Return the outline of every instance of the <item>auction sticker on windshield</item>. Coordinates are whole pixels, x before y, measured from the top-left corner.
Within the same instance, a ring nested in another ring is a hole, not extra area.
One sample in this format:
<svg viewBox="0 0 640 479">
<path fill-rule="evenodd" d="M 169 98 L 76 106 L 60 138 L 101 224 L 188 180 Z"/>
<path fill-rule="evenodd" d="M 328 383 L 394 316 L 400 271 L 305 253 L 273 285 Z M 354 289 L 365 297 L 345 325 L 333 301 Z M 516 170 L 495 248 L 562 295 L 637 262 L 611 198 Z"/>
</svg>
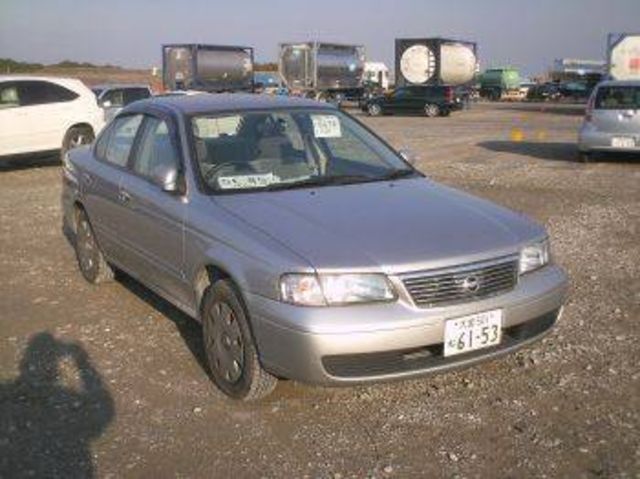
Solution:
<svg viewBox="0 0 640 479">
<path fill-rule="evenodd" d="M 243 175 L 235 176 L 218 177 L 217 181 L 221 189 L 245 189 L 266 187 L 274 183 L 279 183 L 281 179 L 272 173 L 266 174 Z"/>
<path fill-rule="evenodd" d="M 342 136 L 341 131 L 341 126 L 339 118 L 334 115 L 310 115 L 313 123 L 314 136 L 317 138 L 338 138 Z"/>
<path fill-rule="evenodd" d="M 501 340 L 502 324 L 502 310 L 493 310 L 449 320 L 445 322 L 444 352 L 445 357 L 455 355 L 493 346 L 499 344 Z"/>
</svg>

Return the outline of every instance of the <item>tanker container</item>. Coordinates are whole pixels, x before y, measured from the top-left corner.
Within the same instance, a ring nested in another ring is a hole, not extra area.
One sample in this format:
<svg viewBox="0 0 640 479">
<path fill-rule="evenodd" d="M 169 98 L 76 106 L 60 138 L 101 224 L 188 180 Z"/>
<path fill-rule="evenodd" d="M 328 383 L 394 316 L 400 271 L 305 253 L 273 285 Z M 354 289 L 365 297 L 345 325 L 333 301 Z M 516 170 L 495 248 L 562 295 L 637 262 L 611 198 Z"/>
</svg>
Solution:
<svg viewBox="0 0 640 479">
<path fill-rule="evenodd" d="M 253 49 L 248 47 L 192 44 L 163 45 L 163 85 L 166 90 L 197 90 L 209 92 L 238 91 L 253 91 Z"/>
<path fill-rule="evenodd" d="M 432 84 L 457 86 L 469 84 L 473 81 L 477 72 L 477 44 L 473 42 L 461 41 L 439 38 L 429 38 L 425 39 L 395 39 L 395 77 L 397 86 L 416 85 L 427 85 Z"/>
<path fill-rule="evenodd" d="M 640 80 L 640 33 L 636 34 L 609 34 L 608 39 L 607 57 L 608 59 L 608 72 L 611 78 L 615 80 Z"/>
<path fill-rule="evenodd" d="M 357 96 L 362 89 L 362 80 L 365 56 L 363 47 L 358 45 L 350 45 L 316 42 L 306 42 L 302 43 L 289 43 L 280 45 L 279 62 L 279 73 L 283 82 L 289 90 L 295 93 L 331 99 L 331 98 Z"/>
</svg>

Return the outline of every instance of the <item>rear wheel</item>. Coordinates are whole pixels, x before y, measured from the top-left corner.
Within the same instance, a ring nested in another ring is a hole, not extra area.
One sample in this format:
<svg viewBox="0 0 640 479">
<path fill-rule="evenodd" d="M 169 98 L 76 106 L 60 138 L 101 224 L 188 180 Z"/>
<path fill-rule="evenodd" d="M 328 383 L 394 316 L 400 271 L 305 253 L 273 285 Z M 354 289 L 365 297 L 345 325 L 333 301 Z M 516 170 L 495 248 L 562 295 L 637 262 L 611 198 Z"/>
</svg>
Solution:
<svg viewBox="0 0 640 479">
<path fill-rule="evenodd" d="M 588 163 L 592 161 L 593 159 L 593 155 L 591 152 L 587 151 L 582 151 L 580 152 L 579 153 L 579 158 L 580 162 L 584 163 Z"/>
<path fill-rule="evenodd" d="M 368 106 L 367 110 L 370 116 L 380 116 L 382 113 L 382 109 L 380 105 L 375 103 L 373 103 Z"/>
<path fill-rule="evenodd" d="M 435 104 L 426 104 L 424 108 L 424 112 L 426 116 L 431 118 L 440 115 L 440 108 Z"/>
<path fill-rule="evenodd" d="M 74 126 L 69 129 L 64 136 L 61 148 L 61 159 L 64 159 L 64 157 L 68 151 L 76 147 L 92 143 L 94 139 L 94 134 L 92 129 L 87 126 Z"/>
<path fill-rule="evenodd" d="M 203 333 L 206 355 L 213 381 L 219 389 L 231 398 L 248 401 L 260 399 L 271 393 L 277 384 L 277 379 L 263 369 L 260 363 L 248 320 L 248 316 L 240 295 L 232 282 L 228 280 L 219 280 L 206 290 L 203 300 L 202 311 Z"/>
<path fill-rule="evenodd" d="M 85 211 L 81 209 L 77 212 L 75 246 L 75 250 L 79 268 L 84 278 L 90 283 L 95 284 L 106 282 L 113 279 L 114 275 L 113 270 L 106 261 L 96 241 L 95 236 L 87 215 Z"/>
</svg>

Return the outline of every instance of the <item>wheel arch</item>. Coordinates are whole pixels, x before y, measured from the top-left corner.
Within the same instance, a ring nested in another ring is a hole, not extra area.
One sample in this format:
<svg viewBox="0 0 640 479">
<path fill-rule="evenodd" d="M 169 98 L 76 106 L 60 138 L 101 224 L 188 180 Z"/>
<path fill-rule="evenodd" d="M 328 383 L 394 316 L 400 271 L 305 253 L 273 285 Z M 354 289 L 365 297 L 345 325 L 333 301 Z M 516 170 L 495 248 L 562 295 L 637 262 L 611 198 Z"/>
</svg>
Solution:
<svg viewBox="0 0 640 479">
<path fill-rule="evenodd" d="M 95 139 L 96 133 L 93 127 L 90 123 L 86 122 L 75 122 L 77 123 L 72 123 L 67 129 L 65 133 L 65 134 L 69 132 L 71 129 L 76 128 L 80 128 L 80 127 L 84 128 L 88 128 L 92 131 L 91 132 Z"/>
</svg>

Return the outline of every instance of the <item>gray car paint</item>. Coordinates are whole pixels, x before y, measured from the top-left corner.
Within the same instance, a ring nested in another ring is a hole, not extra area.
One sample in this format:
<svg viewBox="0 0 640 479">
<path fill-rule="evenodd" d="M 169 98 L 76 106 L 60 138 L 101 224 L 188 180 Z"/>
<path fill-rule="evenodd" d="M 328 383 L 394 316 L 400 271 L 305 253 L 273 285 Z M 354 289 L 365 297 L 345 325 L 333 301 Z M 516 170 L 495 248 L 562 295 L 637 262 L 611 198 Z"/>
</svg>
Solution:
<svg viewBox="0 0 640 479">
<path fill-rule="evenodd" d="M 413 271 L 464 264 L 518 253 L 523 245 L 546 237 L 544 229 L 520 214 L 422 178 L 285 191 L 212 195 L 203 192 L 194 171 L 185 118 L 195 113 L 274 108 L 307 108 L 330 109 L 334 107 L 304 100 L 245 95 L 200 95 L 189 97 L 171 97 L 137 102 L 120 114 L 145 112 L 171 121 L 175 144 L 182 160 L 185 188 L 182 195 L 171 194 L 125 170 L 94 159 L 94 149 L 83 148 L 71 151 L 63 179 L 64 221 L 72 230 L 75 204 L 84 205 L 106 258 L 197 319 L 203 275 L 208 264 L 225 270 L 239 287 L 247 306 L 262 364 L 271 371 L 305 381 L 331 384 L 389 378 L 373 377 L 343 379 L 332 377 L 324 371 L 320 359 L 326 353 L 372 352 L 441 342 L 444 320 L 490 309 L 503 308 L 506 324 L 518 324 L 562 307 L 568 280 L 560 268 L 551 265 L 520 277 L 515 290 L 498 296 L 457 305 L 427 309 L 415 307 L 403 287 L 399 275 Z M 397 301 L 385 304 L 311 308 L 285 304 L 279 300 L 279 278 L 287 272 L 385 271 L 400 294 Z M 128 192 L 130 199 L 122 203 L 122 190 Z M 487 358 L 498 353 L 487 352 Z"/>
</svg>

